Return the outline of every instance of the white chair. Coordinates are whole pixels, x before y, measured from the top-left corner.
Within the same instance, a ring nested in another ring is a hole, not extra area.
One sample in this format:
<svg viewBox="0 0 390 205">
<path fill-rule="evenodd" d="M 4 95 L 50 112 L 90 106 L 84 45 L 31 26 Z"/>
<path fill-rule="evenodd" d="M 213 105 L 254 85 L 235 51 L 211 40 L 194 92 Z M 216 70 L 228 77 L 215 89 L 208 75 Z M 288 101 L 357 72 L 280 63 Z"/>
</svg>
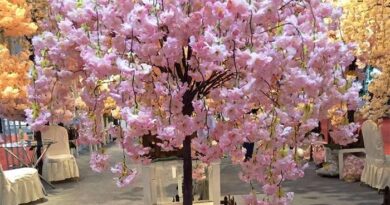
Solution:
<svg viewBox="0 0 390 205">
<path fill-rule="evenodd" d="M 387 186 L 390 186 L 390 159 L 387 158 L 384 152 L 383 140 L 381 134 L 381 132 L 376 123 L 370 120 L 368 120 L 363 123 L 362 128 L 365 149 L 366 151 L 366 156 L 365 165 L 361 177 L 361 181 L 376 189 L 383 189 Z"/>
<path fill-rule="evenodd" d="M 43 171 L 44 175 L 48 181 L 59 181 L 71 178 L 79 178 L 79 170 L 74 156 L 70 152 L 67 130 L 63 127 L 59 126 L 50 126 L 42 132 L 42 140 L 53 140 L 56 142 L 47 150 L 44 162 Z"/>
<path fill-rule="evenodd" d="M 36 201 L 40 199 L 44 198 L 44 189 L 39 178 L 38 171 L 33 168 L 22 168 L 4 171 L 0 165 L 0 205 L 16 205 L 29 202 Z"/>
</svg>

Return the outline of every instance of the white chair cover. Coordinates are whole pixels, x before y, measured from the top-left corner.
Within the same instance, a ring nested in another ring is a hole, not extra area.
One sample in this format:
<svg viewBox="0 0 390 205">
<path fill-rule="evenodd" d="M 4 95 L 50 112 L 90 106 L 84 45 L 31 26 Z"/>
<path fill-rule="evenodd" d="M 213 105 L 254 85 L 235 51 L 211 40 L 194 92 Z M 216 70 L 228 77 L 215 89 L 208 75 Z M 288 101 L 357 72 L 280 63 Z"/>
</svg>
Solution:
<svg viewBox="0 0 390 205">
<path fill-rule="evenodd" d="M 390 161 L 386 157 L 384 152 L 383 141 L 380 130 L 376 124 L 376 123 L 371 120 L 368 120 L 363 123 L 362 128 L 364 143 L 366 154 L 365 166 L 362 173 L 361 180 L 363 182 L 374 188 L 380 189 L 384 189 L 386 186 L 390 186 Z"/>
<path fill-rule="evenodd" d="M 59 181 L 64 180 L 70 178 L 75 178 L 79 177 L 79 170 L 74 156 L 70 154 L 70 151 L 67 131 L 64 127 L 58 126 L 49 126 L 46 130 L 42 132 L 42 139 L 46 140 L 50 139 L 55 141 L 56 143 L 51 146 L 46 153 L 43 170 L 44 175 L 48 181 Z"/>
<path fill-rule="evenodd" d="M 43 187 L 39 178 L 37 170 L 33 168 L 23 168 L 11 170 L 3 171 L 0 165 L 0 205 L 17 205 L 22 203 L 26 203 L 38 200 L 39 199 L 44 198 Z"/>
</svg>

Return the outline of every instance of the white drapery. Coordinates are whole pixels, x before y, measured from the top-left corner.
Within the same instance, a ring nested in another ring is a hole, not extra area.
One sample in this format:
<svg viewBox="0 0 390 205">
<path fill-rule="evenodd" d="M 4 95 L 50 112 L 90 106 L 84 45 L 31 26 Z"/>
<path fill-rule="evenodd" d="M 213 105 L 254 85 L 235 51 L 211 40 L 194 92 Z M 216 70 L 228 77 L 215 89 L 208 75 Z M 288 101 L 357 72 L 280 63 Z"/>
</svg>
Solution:
<svg viewBox="0 0 390 205">
<path fill-rule="evenodd" d="M 75 158 L 70 152 L 67 130 L 63 127 L 59 126 L 50 126 L 42 132 L 42 139 L 46 140 L 50 139 L 56 141 L 48 150 L 45 157 L 43 171 L 45 178 L 49 181 L 59 181 L 71 178 L 79 178 L 79 170 Z"/>
<path fill-rule="evenodd" d="M 38 171 L 33 168 L 22 168 L 11 170 L 3 171 L 0 165 L 0 205 L 17 205 L 22 203 L 26 203 L 38 200 L 39 199 L 44 198 L 43 187 L 39 178 Z"/>
<path fill-rule="evenodd" d="M 363 122 L 362 129 L 366 154 L 365 166 L 362 173 L 361 180 L 363 182 L 374 188 L 380 189 L 384 189 L 386 186 L 390 186 L 390 159 L 386 156 L 384 152 L 384 148 L 383 139 L 381 135 L 381 132 L 376 123 L 370 120 Z"/>
</svg>

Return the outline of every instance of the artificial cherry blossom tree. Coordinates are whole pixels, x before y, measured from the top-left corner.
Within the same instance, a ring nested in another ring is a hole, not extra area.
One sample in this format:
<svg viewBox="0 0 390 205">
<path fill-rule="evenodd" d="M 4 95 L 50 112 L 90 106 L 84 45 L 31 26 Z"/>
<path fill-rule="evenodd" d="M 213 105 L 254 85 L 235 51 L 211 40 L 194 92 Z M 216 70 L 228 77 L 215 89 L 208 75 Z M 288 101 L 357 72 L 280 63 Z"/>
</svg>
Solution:
<svg viewBox="0 0 390 205">
<path fill-rule="evenodd" d="M 41 130 L 47 122 L 56 123 L 71 120 L 75 112 L 76 102 L 83 104 L 83 112 L 78 109 L 83 127 L 80 137 L 92 143 L 101 142 L 106 131 L 100 121 L 108 98 L 113 99 L 122 119 L 127 123 L 127 127 L 110 129 L 110 133 L 118 135 L 120 147 L 125 151 L 123 161 L 115 165 L 111 170 L 118 175 L 117 181 L 119 186 L 125 186 L 133 180 L 138 171 L 127 169 L 126 162 L 151 163 L 151 148 L 142 144 L 144 138 L 153 139 L 158 146 L 167 151 L 182 149 L 184 172 L 184 205 L 192 204 L 192 159 L 197 159 L 207 164 L 226 155 L 230 156 L 233 163 L 242 167 L 240 178 L 247 182 L 255 181 L 263 185 L 263 191 L 268 197 L 259 200 L 254 196 L 247 198 L 249 204 L 289 204 L 292 200 L 292 193 L 283 192 L 282 185 L 285 180 L 294 180 L 303 176 L 304 163 L 299 160 L 295 151 L 288 149 L 310 143 L 311 137 L 307 134 L 318 125 L 319 120 L 328 117 L 328 110 L 339 104 L 344 104 L 350 109 L 357 106 L 359 86 L 346 81 L 343 75 L 345 69 L 353 60 L 351 46 L 330 38 L 328 34 L 337 30 L 340 22 L 333 20 L 341 17 L 341 11 L 319 0 L 292 1 L 288 0 L 229 0 L 225 1 L 211 0 L 138 0 L 134 1 L 122 0 L 50 0 L 51 15 L 46 24 L 46 31 L 33 39 L 36 66 L 32 73 L 32 84 L 29 91 L 32 108 L 27 111 L 32 129 Z M 344 121 L 331 133 L 335 142 L 346 144 L 355 141 L 353 131 L 356 126 Z M 90 166 L 99 173 L 109 166 L 107 154 L 93 153 Z M 243 142 L 255 142 L 254 156 L 250 160 L 244 161 L 245 151 L 242 147 Z M 340 109 L 332 113 L 345 117 L 346 110 Z"/>
</svg>

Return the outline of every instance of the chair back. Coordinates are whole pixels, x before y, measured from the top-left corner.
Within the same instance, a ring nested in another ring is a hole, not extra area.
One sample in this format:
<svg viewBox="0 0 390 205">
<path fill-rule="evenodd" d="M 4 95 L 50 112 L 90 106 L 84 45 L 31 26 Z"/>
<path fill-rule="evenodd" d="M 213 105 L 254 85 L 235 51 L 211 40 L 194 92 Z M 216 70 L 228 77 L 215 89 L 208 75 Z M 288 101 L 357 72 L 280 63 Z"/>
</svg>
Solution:
<svg viewBox="0 0 390 205">
<path fill-rule="evenodd" d="M 385 157 L 383 141 L 381 134 L 381 132 L 379 128 L 375 122 L 371 120 L 366 120 L 362 125 L 362 130 L 364 143 L 366 154 L 366 161 L 378 162 L 382 163 L 385 161 Z"/>
<path fill-rule="evenodd" d="M 49 156 L 66 154 L 70 154 L 69 142 L 68 138 L 68 134 L 67 130 L 63 127 L 55 125 L 52 125 L 47 127 L 48 128 L 43 131 L 42 132 L 42 139 L 45 140 L 51 140 L 55 141 L 55 143 L 51 145 L 51 147 L 47 150 L 46 155 Z"/>
</svg>

